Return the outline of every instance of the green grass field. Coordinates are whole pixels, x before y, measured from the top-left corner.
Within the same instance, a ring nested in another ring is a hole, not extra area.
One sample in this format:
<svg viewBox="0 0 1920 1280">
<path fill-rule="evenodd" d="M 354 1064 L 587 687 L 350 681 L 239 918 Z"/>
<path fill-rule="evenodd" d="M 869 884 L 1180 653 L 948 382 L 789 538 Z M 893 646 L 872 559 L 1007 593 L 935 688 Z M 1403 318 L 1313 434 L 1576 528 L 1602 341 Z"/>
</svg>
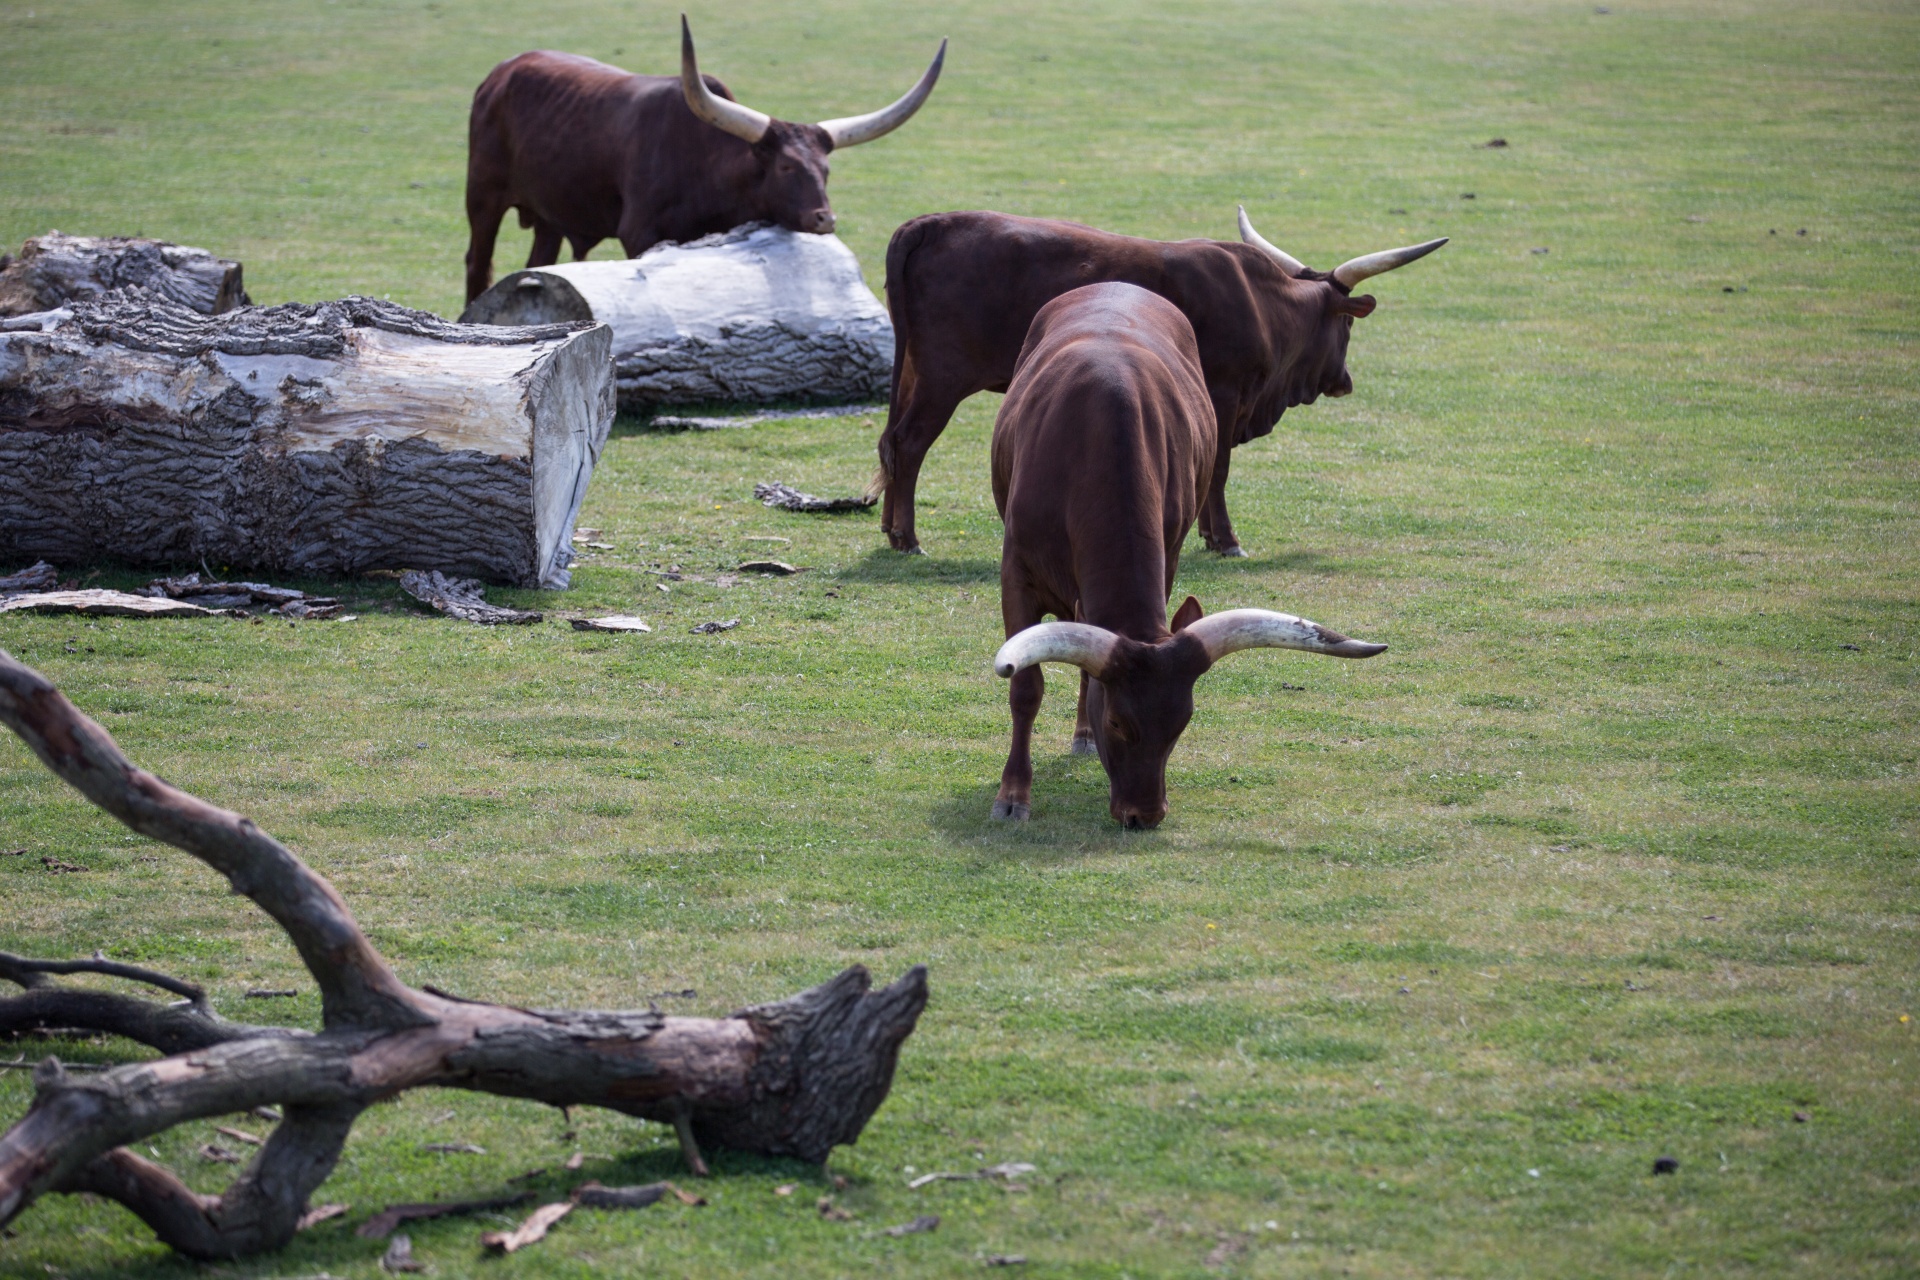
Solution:
<svg viewBox="0 0 1920 1280">
<path fill-rule="evenodd" d="M 1247 653 L 1207 676 L 1170 772 L 1172 815 L 1152 834 L 1116 830 L 1097 763 L 1067 757 L 1072 685 L 1050 672 L 1030 826 L 986 821 L 1007 737 L 986 445 L 996 397 L 969 401 L 931 457 L 920 494 L 925 560 L 889 554 L 873 519 L 786 516 L 751 501 L 758 479 L 845 493 L 872 474 L 874 420 L 812 421 L 693 436 L 618 425 L 582 516 L 612 541 L 564 595 L 493 593 L 555 610 L 641 612 L 651 637 L 469 628 L 413 609 L 383 579 L 339 584 L 362 614 L 354 623 L 0 621 L 0 645 L 49 674 L 146 766 L 282 836 L 337 885 L 406 979 L 515 1003 L 623 1006 L 691 986 L 675 1010 L 719 1015 L 865 962 L 884 978 L 925 961 L 935 993 L 884 1109 L 827 1170 L 719 1154 L 708 1207 L 576 1215 L 520 1256 L 483 1261 L 472 1219 L 412 1231 L 435 1276 L 939 1276 L 987 1273 L 985 1254 L 1023 1254 L 1037 1276 L 1902 1276 L 1920 1272 L 1920 744 L 1915 713 L 1920 635 L 1920 12 L 1905 4 L 1379 2 L 893 6 L 747 3 L 693 12 L 704 64 L 759 109 L 812 119 L 875 107 L 908 86 L 942 34 L 953 50 L 931 106 L 899 135 L 835 158 L 834 206 L 876 289 L 886 236 L 914 213 L 969 206 L 1064 216 L 1139 235 L 1230 237 L 1239 200 L 1269 238 L 1315 265 L 1444 233 L 1446 250 L 1373 286 L 1381 308 L 1356 328 L 1353 397 L 1298 410 L 1236 457 L 1230 498 L 1251 561 L 1188 554 L 1180 583 L 1209 607 L 1277 606 L 1393 647 L 1369 664 Z M 367 293 L 452 314 L 459 306 L 465 104 L 491 65 L 528 47 L 566 48 L 653 72 L 673 67 L 675 8 L 652 4 L 0 2 L 0 243 L 47 231 L 160 235 L 242 259 L 258 302 Z M 318 1006 L 285 938 L 183 854 L 126 835 L 6 740 L 1 760 L 0 856 L 0 949 L 131 958 L 208 983 L 229 1015 L 262 1017 L 248 986 L 299 987 L 284 1016 L 312 1022 Z M 530 1168 L 536 1191 L 681 1175 L 667 1130 L 607 1116 L 451 1094 L 414 1094 L 365 1116 L 323 1197 L 354 1208 L 277 1254 L 205 1275 L 378 1277 L 378 1248 L 351 1228 L 386 1202 L 493 1193 Z M 0 1239 L 0 1277 L 192 1276 L 119 1207 L 50 1197 Z M 769 548 L 813 571 L 790 580 L 654 585 L 665 563 L 707 578 Z M 1037 1164 L 1030 1191 L 908 1177 L 1010 1160 Z M 210 1123 L 158 1138 L 153 1149 L 207 1191 L 225 1174 L 194 1156 Z M 28 1042 L 5 1052 L 108 1061 L 125 1045 Z M 930 1211 L 940 1229 L 901 1240 L 867 1233 Z M 30 1086 L 0 1071 L 0 1118 L 21 1112 Z M 486 1155 L 425 1155 L 439 1141 L 477 1142 Z M 823 1193 L 858 1217 L 823 1221 Z M 50 877 L 41 854 L 87 867 Z"/>
</svg>

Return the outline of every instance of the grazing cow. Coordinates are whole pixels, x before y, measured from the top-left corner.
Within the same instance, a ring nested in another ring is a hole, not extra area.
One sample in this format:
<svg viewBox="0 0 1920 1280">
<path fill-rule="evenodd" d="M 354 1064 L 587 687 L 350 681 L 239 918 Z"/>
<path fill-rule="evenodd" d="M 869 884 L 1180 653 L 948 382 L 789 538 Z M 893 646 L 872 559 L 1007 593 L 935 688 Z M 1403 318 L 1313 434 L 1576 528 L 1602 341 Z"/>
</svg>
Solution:
<svg viewBox="0 0 1920 1280">
<path fill-rule="evenodd" d="M 1197 240 L 1168 243 L 1112 234 L 1072 223 L 985 212 L 934 213 L 908 221 L 893 235 L 887 254 L 886 287 L 896 338 L 889 416 L 879 442 L 882 524 L 895 550 L 918 552 L 913 499 L 921 463 L 961 400 L 981 390 L 1006 390 L 1031 321 L 1044 304 L 1068 290 L 1099 281 L 1123 281 L 1148 289 L 1175 303 L 1192 323 L 1218 428 L 1218 451 L 1200 525 L 1208 547 L 1224 555 L 1243 556 L 1223 499 L 1232 447 L 1268 433 L 1286 409 L 1324 395 L 1343 396 L 1353 389 L 1344 358 L 1353 319 L 1370 314 L 1374 299 L 1349 297 L 1353 285 L 1413 261 L 1447 243 L 1445 238 L 1353 259 L 1329 273 L 1315 272 L 1259 237 L 1241 209 L 1242 244 Z"/>
<path fill-rule="evenodd" d="M 1354 640 L 1288 614 L 1240 608 L 1208 617 L 1190 596 L 1168 625 L 1166 611 L 1182 544 L 1208 491 L 1218 439 L 1194 328 L 1172 302 L 1129 283 L 1104 283 L 1073 289 L 1038 310 L 996 421 L 991 448 L 994 496 L 1005 526 L 1000 585 L 1007 640 L 995 657 L 996 674 L 1011 680 L 1012 742 L 992 816 L 1023 821 L 1030 812 L 1032 726 L 1043 697 L 1042 661 L 1072 662 L 1084 671 L 1074 750 L 1096 749 L 1110 780 L 1110 814 L 1128 828 L 1155 827 L 1166 814 L 1165 765 L 1192 712 L 1194 682 L 1222 656 L 1249 647 L 1284 647 L 1349 658 L 1371 657 L 1387 647 Z"/>
<path fill-rule="evenodd" d="M 467 209 L 472 234 L 466 260 L 468 302 L 488 287 L 498 227 L 510 207 L 535 233 L 528 268 L 553 264 L 565 239 L 579 260 L 605 238 L 617 238 L 631 258 L 662 240 L 686 241 L 755 221 L 770 221 L 797 232 L 828 233 L 836 224 L 827 199 L 828 152 L 879 138 L 903 124 L 926 101 L 943 67 L 946 41 L 917 85 L 894 104 L 873 113 L 810 124 L 777 120 L 737 102 L 719 80 L 700 75 L 684 14 L 681 76 L 641 76 L 583 57 L 547 51 L 524 53 L 497 66 L 477 89 L 471 111 Z"/>
</svg>

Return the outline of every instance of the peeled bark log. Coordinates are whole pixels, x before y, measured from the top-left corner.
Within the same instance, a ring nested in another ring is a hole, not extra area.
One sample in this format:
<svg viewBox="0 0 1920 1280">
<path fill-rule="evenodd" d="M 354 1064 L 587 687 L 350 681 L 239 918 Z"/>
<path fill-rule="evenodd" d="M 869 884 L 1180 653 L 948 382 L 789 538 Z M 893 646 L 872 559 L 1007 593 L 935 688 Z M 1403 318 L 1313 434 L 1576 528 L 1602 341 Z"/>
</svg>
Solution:
<svg viewBox="0 0 1920 1280">
<path fill-rule="evenodd" d="M 242 265 L 219 258 L 203 249 L 144 238 L 68 236 L 56 230 L 27 240 L 18 258 L 0 259 L 0 316 L 16 316 L 53 309 L 70 303 L 95 299 L 114 290 L 135 291 L 209 316 L 251 304 L 242 284 Z"/>
<path fill-rule="evenodd" d="M 893 355 L 893 332 L 887 312 L 862 279 L 858 260 L 836 236 L 797 233 L 761 223 L 694 241 L 659 245 L 635 259 L 555 265 L 511 273 L 469 304 L 461 321 L 496 325 L 599 321 L 611 325 L 618 394 L 622 408 L 641 409 L 663 404 L 870 400 L 887 398 Z"/>
<path fill-rule="evenodd" d="M 566 586 L 572 525 L 612 420 L 610 331 L 603 326 L 488 327 L 460 325 L 373 299 L 243 309 L 208 318 L 169 304 L 119 295 L 0 323 L 0 559 L 40 556 L 59 562 L 112 558 L 138 564 L 216 563 L 288 574 L 349 574 L 372 569 L 434 569 L 522 586 Z"/>
<path fill-rule="evenodd" d="M 821 1162 L 835 1145 L 854 1142 L 889 1090 L 898 1055 L 927 1000 L 925 968 L 916 966 L 890 987 L 871 992 L 867 971 L 857 966 L 818 988 L 718 1020 L 666 1016 L 655 1010 L 596 1012 L 534 1010 L 462 1000 L 406 986 L 369 942 L 334 889 L 288 850 L 241 816 L 197 800 L 132 765 L 98 724 L 81 714 L 44 678 L 0 651 L 0 717 L 52 771 L 133 830 L 178 847 L 220 872 L 282 926 L 322 991 L 322 1031 L 240 1027 L 208 1015 L 168 1020 L 158 1005 L 143 1020 L 129 997 L 56 987 L 48 975 L 71 970 L 166 984 L 175 981 L 105 960 L 52 963 L 3 957 L 0 973 L 28 990 L 0 1004 L 0 1026 L 53 1025 L 129 1035 L 175 1055 L 76 1078 L 50 1058 L 34 1070 L 35 1097 L 27 1113 L 0 1138 L 0 1227 L 46 1193 L 90 1192 L 124 1203 L 176 1251 L 201 1259 L 240 1257 L 279 1248 L 290 1239 L 361 1110 L 409 1088 L 465 1088 L 565 1107 L 591 1105 L 675 1125 L 696 1168 L 696 1141 Z M 236 1181 L 220 1197 L 195 1194 L 172 1172 L 125 1149 L 171 1126 L 273 1104 L 284 1117 Z"/>
</svg>

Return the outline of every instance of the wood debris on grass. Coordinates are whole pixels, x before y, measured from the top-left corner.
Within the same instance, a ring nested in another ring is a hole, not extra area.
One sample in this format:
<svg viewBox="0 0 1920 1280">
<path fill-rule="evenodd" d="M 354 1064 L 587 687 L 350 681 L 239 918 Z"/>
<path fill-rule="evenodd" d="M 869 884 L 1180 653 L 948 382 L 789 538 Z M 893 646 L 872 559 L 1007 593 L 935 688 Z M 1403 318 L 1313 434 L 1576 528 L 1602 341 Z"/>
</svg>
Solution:
<svg viewBox="0 0 1920 1280">
<path fill-rule="evenodd" d="M 534 1198 L 531 1192 L 520 1192 L 510 1196 L 464 1201 L 413 1203 L 388 1206 L 359 1226 L 355 1234 L 360 1238 L 383 1239 L 405 1222 L 496 1211 L 521 1205 Z"/>
<path fill-rule="evenodd" d="M 255 988 L 246 990 L 243 998 L 260 1000 L 269 999 L 280 999 L 297 997 L 298 993 L 297 989 L 280 989 Z"/>
<path fill-rule="evenodd" d="M 28 568 L 17 573 L 0 577 L 0 594 L 20 592 L 39 592 L 53 590 L 58 583 L 58 573 L 50 563 L 40 559 Z"/>
<path fill-rule="evenodd" d="M 805 570 L 785 562 L 774 560 L 755 560 L 741 563 L 738 567 L 741 572 L 759 573 L 774 576 L 792 576 Z"/>
<path fill-rule="evenodd" d="M 869 1233 L 871 1236 L 896 1238 L 935 1231 L 942 1220 L 938 1215 L 918 1215 L 908 1222 Z"/>
<path fill-rule="evenodd" d="M 54 874 L 80 873 L 88 870 L 83 865 L 68 863 L 50 856 L 44 856 L 39 860 L 49 873 Z"/>
<path fill-rule="evenodd" d="M 12 595 L 0 600 L 0 613 L 19 612 L 121 617 L 207 617 L 226 616 L 226 611 L 184 601 L 148 597 L 104 589 L 71 590 Z"/>
<path fill-rule="evenodd" d="M 876 503 L 877 495 L 837 498 L 824 498 L 801 491 L 781 482 L 755 484 L 754 495 L 765 506 L 791 511 L 811 513 L 831 513 L 868 509 Z"/>
<path fill-rule="evenodd" d="M 981 1256 L 984 1264 L 991 1267 L 1005 1267 L 1025 1265 L 1027 1261 L 1026 1255 L 1016 1254 L 986 1254 Z"/>
<path fill-rule="evenodd" d="M 479 625 L 527 625 L 541 623 L 544 614 L 488 604 L 483 597 L 483 585 L 478 579 L 448 578 L 438 570 L 426 572 L 410 570 L 400 575 L 399 584 L 410 596 L 449 616 Z"/>
<path fill-rule="evenodd" d="M 264 1139 L 247 1131 L 227 1126 L 215 1126 L 216 1132 L 223 1135 L 246 1144 L 256 1146 L 264 1145 Z"/>
<path fill-rule="evenodd" d="M 714 634 L 731 630 L 737 627 L 740 622 L 739 617 L 724 621 L 708 621 L 696 625 L 690 629 L 690 633 L 700 635 Z"/>
<path fill-rule="evenodd" d="M 175 578 L 157 578 L 133 593 L 151 598 L 183 600 L 209 609 L 228 610 L 264 605 L 272 613 L 283 616 L 318 620 L 336 617 L 343 613 L 345 605 L 335 597 L 313 595 L 296 589 L 251 582 L 229 582 L 203 578 L 198 572 Z"/>
<path fill-rule="evenodd" d="M 816 1203 L 816 1208 L 821 1217 L 828 1221 L 849 1221 L 856 1217 L 853 1213 L 834 1204 L 831 1197 L 820 1197 Z"/>
<path fill-rule="evenodd" d="M 629 615 L 610 615 L 597 618 L 575 618 L 570 620 L 571 627 L 578 631 L 618 633 L 648 633 L 652 631 L 651 626 L 640 617 Z"/>
<path fill-rule="evenodd" d="M 342 1203 L 331 1203 L 311 1208 L 300 1217 L 296 1224 L 296 1231 L 304 1231 L 325 1222 L 344 1216 L 349 1210 L 350 1206 Z"/>
<path fill-rule="evenodd" d="M 607 1187 L 594 1180 L 574 1190 L 572 1201 L 581 1207 L 596 1209 L 640 1209 L 656 1203 L 673 1189 L 670 1183 L 663 1182 L 623 1187 Z"/>
<path fill-rule="evenodd" d="M 489 1251 L 508 1254 L 544 1238 L 551 1227 L 570 1213 L 576 1207 L 573 1201 L 562 1201 L 542 1205 L 515 1229 L 505 1232 L 486 1232 L 481 1237 L 481 1244 Z"/>
<path fill-rule="evenodd" d="M 487 1150 L 476 1144 L 465 1142 L 424 1143 L 420 1149 L 425 1152 L 444 1154 L 462 1154 L 485 1155 Z"/>
<path fill-rule="evenodd" d="M 390 1273 L 416 1273 L 426 1270 L 425 1264 L 413 1256 L 411 1238 L 404 1233 L 394 1236 L 379 1261 L 381 1269 Z"/>
<path fill-rule="evenodd" d="M 241 1159 L 240 1155 L 226 1148 L 213 1143 L 202 1144 L 197 1153 L 200 1158 L 206 1161 L 216 1163 L 239 1163 Z"/>
<path fill-rule="evenodd" d="M 583 1152 L 575 1151 L 566 1161 L 563 1167 L 568 1171 L 578 1171 L 583 1165 L 586 1158 Z"/>
<path fill-rule="evenodd" d="M 910 1180 L 907 1185 L 911 1189 L 918 1189 L 939 1181 L 971 1181 L 995 1179 L 1010 1181 L 1037 1171 L 1036 1165 L 1024 1162 L 1004 1162 L 982 1169 L 963 1172 L 936 1171 L 921 1175 Z"/>
</svg>

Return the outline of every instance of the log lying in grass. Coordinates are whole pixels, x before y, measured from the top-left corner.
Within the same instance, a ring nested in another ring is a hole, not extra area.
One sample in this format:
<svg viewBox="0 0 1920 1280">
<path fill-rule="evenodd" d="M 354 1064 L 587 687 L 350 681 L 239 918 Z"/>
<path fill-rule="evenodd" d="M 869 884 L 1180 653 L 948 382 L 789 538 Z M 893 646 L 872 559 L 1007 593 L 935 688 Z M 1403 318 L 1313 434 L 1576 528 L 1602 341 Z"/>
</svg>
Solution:
<svg viewBox="0 0 1920 1280">
<path fill-rule="evenodd" d="M 192 994 L 174 1009 L 114 993 L 57 987 L 49 974 L 74 970 L 138 980 L 182 992 L 178 980 L 101 961 L 52 964 L 0 956 L 0 975 L 29 989 L 0 1005 L 0 1027 L 61 1026 L 124 1035 L 174 1055 L 77 1078 L 50 1058 L 34 1072 L 35 1097 L 27 1113 L 0 1138 L 0 1227 L 44 1194 L 91 1192 L 125 1204 L 177 1252 L 207 1260 L 277 1250 L 293 1236 L 312 1193 L 331 1172 L 356 1117 L 370 1105 L 417 1086 L 461 1088 L 567 1106 L 593 1105 L 675 1125 L 696 1168 L 699 1142 L 822 1162 L 834 1146 L 853 1142 L 889 1091 L 899 1050 L 928 999 L 923 966 L 877 992 L 857 965 L 815 989 L 718 1019 L 667 1016 L 653 1010 L 602 1012 L 532 1010 L 457 999 L 404 985 L 367 939 L 332 886 L 250 821 L 179 791 L 130 763 L 103 729 L 78 711 L 44 678 L 0 650 L 0 717 L 51 770 L 134 831 L 177 846 L 219 872 L 281 925 L 321 990 L 323 1027 L 318 1033 L 226 1023 Z M 272 1104 L 282 1107 L 283 1118 L 237 1179 L 220 1196 L 200 1196 L 169 1170 L 128 1149 L 175 1125 Z"/>
<path fill-rule="evenodd" d="M 293 574 L 346 574 L 372 569 L 434 569 L 522 586 L 565 586 L 572 525 L 612 420 L 613 396 L 607 327 L 572 325 L 518 328 L 460 325 L 373 299 L 242 309 L 211 318 L 167 304 L 112 294 L 98 301 L 0 322 L 0 560 L 40 555 L 58 563 L 108 558 L 147 564 L 207 563 Z"/>
<path fill-rule="evenodd" d="M 18 258 L 0 259 L 0 316 L 15 316 L 49 310 L 78 301 L 90 300 L 115 290 L 129 290 L 210 316 L 250 304 L 243 287 L 241 263 L 219 258 L 203 249 L 143 238 L 68 236 L 56 230 L 26 241 Z"/>
<path fill-rule="evenodd" d="M 863 282 L 857 259 L 838 238 L 755 224 L 683 244 L 661 244 L 633 260 L 575 263 L 525 270 L 508 275 L 471 303 L 461 318 L 465 323 L 512 324 L 599 321 L 612 326 L 618 395 L 623 409 L 669 404 L 886 399 L 894 339 L 888 313 Z"/>
</svg>

